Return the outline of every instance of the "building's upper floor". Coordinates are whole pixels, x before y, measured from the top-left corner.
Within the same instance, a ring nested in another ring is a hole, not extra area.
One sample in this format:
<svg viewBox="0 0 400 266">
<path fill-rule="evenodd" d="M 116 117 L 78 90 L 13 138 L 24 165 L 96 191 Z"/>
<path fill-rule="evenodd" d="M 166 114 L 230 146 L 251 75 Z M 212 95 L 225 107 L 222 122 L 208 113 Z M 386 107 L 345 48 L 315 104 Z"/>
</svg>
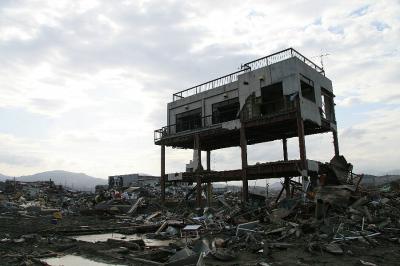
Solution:
<svg viewBox="0 0 400 266">
<path fill-rule="evenodd" d="M 174 94 L 172 102 L 168 103 L 167 126 L 155 132 L 155 140 L 170 136 L 192 133 L 197 130 L 216 126 L 235 127 L 240 127 L 240 121 L 243 121 L 274 116 L 294 109 L 294 99 L 299 98 L 300 108 L 302 118 L 320 126 L 323 120 L 331 122 L 332 127 L 336 128 L 332 83 L 325 75 L 324 70 L 290 47 L 286 50 L 243 64 L 241 70 Z"/>
</svg>

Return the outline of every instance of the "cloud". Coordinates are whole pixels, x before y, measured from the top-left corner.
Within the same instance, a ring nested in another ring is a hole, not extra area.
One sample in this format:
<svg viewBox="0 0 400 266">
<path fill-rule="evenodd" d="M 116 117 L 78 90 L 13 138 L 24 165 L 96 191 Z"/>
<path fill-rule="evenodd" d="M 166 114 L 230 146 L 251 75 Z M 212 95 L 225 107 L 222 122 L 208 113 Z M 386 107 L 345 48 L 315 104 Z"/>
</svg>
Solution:
<svg viewBox="0 0 400 266">
<path fill-rule="evenodd" d="M 36 108 L 40 110 L 45 110 L 51 112 L 54 110 L 56 110 L 63 107 L 64 103 L 62 100 L 57 100 L 38 98 L 34 98 L 30 100 L 30 104 L 31 104 L 33 108 Z"/>
<path fill-rule="evenodd" d="M 380 146 L 389 148 L 383 154 L 394 152 L 390 144 L 399 133 L 392 112 L 397 114 L 400 101 L 398 90 L 400 59 L 398 44 L 400 40 L 400 4 L 396 1 L 326 1 L 322 4 L 318 1 L 286 1 L 266 2 L 261 0 L 247 1 L 179 1 L 175 0 L 129 1 L 116 2 L 87 0 L 33 1 L 18 0 L 0 2 L 0 81 L 2 85 L 0 107 L 12 115 L 13 110 L 25 110 L 14 116 L 26 121 L 35 116 L 24 134 L 11 135 L 13 123 L 6 121 L 3 126 L 3 137 L 13 140 L 1 142 L 11 160 L 4 160 L 2 167 L 9 173 L 29 174 L 33 171 L 60 169 L 78 171 L 101 177 L 122 172 L 138 172 L 159 173 L 159 148 L 153 144 L 153 130 L 166 124 L 166 103 L 170 101 L 173 93 L 236 70 L 242 63 L 291 46 L 309 57 L 318 56 L 322 52 L 331 54 L 323 59 L 327 75 L 333 82 L 339 111 L 346 110 L 350 114 L 338 116 L 344 154 L 350 157 L 361 170 L 369 168 L 395 168 L 399 157 L 394 154 L 392 160 L 376 155 L 367 158 L 364 154 L 373 154 L 377 148 L 370 138 L 379 139 Z M 331 136 L 307 137 L 307 152 L 314 159 L 328 160 L 332 154 Z M 281 155 L 280 142 L 250 147 L 249 160 L 253 162 L 280 159 Z M 238 149 L 215 151 L 213 164 L 218 170 L 241 166 Z M 168 150 L 167 165 L 169 171 L 183 170 L 192 155 L 190 150 Z M 20 168 L 13 164 L 27 150 L 30 157 L 40 159 Z M 298 151 L 296 140 L 292 138 L 289 142 L 289 157 L 296 158 Z M 35 121 L 40 121 L 41 137 L 33 134 Z M 379 137 L 378 129 L 383 130 L 385 137 Z M 363 117 L 359 122 L 357 114 Z"/>
<path fill-rule="evenodd" d="M 33 143 L 27 138 L 19 138 L 9 134 L 0 134 L 0 165 L 2 173 L 8 173 L 12 175 L 18 175 L 25 171 L 33 169 L 37 169 L 42 166 L 45 160 L 42 153 L 38 152 L 40 148 L 40 143 Z"/>
<path fill-rule="evenodd" d="M 358 17 L 363 16 L 368 12 L 369 5 L 367 5 L 360 7 L 355 10 L 351 11 L 350 16 Z"/>
<path fill-rule="evenodd" d="M 11 154 L 7 153 L 0 153 L 0 165 L 5 164 L 18 167 L 35 166 L 39 165 L 42 161 L 40 158 L 27 156 Z"/>
<path fill-rule="evenodd" d="M 355 139 L 359 140 L 365 136 L 365 135 L 368 131 L 365 129 L 349 127 L 350 128 L 344 129 L 341 135 L 344 138 L 351 139 Z"/>
</svg>

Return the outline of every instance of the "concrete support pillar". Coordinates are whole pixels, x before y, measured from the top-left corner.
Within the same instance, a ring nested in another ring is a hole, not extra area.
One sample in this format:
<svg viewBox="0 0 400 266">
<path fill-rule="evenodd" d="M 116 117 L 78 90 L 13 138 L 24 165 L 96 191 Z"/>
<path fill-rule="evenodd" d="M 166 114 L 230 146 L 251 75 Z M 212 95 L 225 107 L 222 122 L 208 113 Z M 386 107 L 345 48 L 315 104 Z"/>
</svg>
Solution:
<svg viewBox="0 0 400 266">
<path fill-rule="evenodd" d="M 284 186 L 286 197 L 286 198 L 290 198 L 290 179 L 289 177 L 285 177 L 284 182 Z M 283 153 L 284 161 L 288 161 L 287 141 L 287 140 L 285 137 L 283 140 L 282 138 L 283 148 Z"/>
<path fill-rule="evenodd" d="M 339 147 L 338 138 L 337 131 L 332 131 L 333 135 L 333 140 L 334 146 L 335 156 L 339 156 L 340 152 L 339 154 Z"/>
<path fill-rule="evenodd" d="M 243 186 L 242 201 L 247 203 L 248 199 L 248 189 L 247 170 L 248 163 L 247 158 L 247 142 L 244 125 L 242 123 L 240 130 L 240 145 L 241 149 L 242 169 L 242 180 Z"/>
<path fill-rule="evenodd" d="M 212 191 L 213 189 L 212 184 L 213 183 L 209 182 L 207 184 L 207 202 L 208 206 L 211 206 L 212 202 Z M 211 171 L 211 151 L 209 150 L 207 150 L 206 156 L 207 166 L 207 170 L 208 172 Z"/>
<path fill-rule="evenodd" d="M 161 145 L 161 171 L 160 178 L 161 196 L 161 203 L 164 204 L 165 200 L 165 177 L 166 179 L 165 172 L 165 145 Z"/>
</svg>

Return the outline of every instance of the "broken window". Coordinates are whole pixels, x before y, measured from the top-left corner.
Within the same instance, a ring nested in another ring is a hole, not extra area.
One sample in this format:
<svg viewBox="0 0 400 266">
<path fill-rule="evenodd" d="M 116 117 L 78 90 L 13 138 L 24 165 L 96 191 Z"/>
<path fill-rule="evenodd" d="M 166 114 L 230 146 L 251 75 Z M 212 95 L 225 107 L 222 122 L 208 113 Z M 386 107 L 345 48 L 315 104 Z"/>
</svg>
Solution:
<svg viewBox="0 0 400 266">
<path fill-rule="evenodd" d="M 212 105 L 212 120 L 213 124 L 218 123 L 229 121 L 236 119 L 240 106 L 239 99 L 238 97 L 230 99 L 217 103 L 216 103 Z"/>
<path fill-rule="evenodd" d="M 302 97 L 307 99 L 313 102 L 315 102 L 315 101 L 314 82 L 310 79 L 302 75 L 302 77 L 300 81 L 301 87 L 301 91 Z"/>
<path fill-rule="evenodd" d="M 200 108 L 182 113 L 176 115 L 176 132 L 179 132 L 187 130 L 191 130 L 199 128 L 201 128 L 202 124 L 202 112 L 201 108 Z"/>
<path fill-rule="evenodd" d="M 261 96 L 262 100 L 261 107 L 261 114 L 264 115 L 273 114 L 277 112 L 281 111 L 285 109 L 285 98 L 283 94 L 283 89 L 282 82 L 272 84 L 261 88 Z"/>
<path fill-rule="evenodd" d="M 329 120 L 330 121 L 334 122 L 335 120 L 334 107 L 334 103 L 333 99 L 334 95 L 329 91 L 322 87 L 321 86 L 321 90 L 322 110 L 322 117 Z"/>
<path fill-rule="evenodd" d="M 321 117 L 327 119 L 326 113 L 327 113 L 325 101 L 325 98 L 322 92 L 323 87 L 322 89 L 321 87 L 321 107 L 320 111 L 321 113 Z"/>
</svg>

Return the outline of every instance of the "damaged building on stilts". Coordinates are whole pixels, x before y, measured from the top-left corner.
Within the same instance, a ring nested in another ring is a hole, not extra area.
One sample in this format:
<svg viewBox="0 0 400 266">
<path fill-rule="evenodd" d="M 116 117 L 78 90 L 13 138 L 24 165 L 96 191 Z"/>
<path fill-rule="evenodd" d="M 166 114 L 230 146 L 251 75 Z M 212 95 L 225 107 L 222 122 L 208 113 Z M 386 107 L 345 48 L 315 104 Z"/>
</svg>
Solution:
<svg viewBox="0 0 400 266">
<path fill-rule="evenodd" d="M 242 181 L 242 201 L 248 201 L 248 180 L 284 178 L 284 184 L 281 193 L 285 191 L 287 196 L 293 194 L 295 189 L 305 192 L 323 175 L 329 178 L 332 168 L 321 162 L 307 158 L 305 139 L 307 135 L 331 132 L 333 140 L 333 164 L 344 170 L 346 175 L 352 168 L 339 154 L 339 148 L 332 81 L 326 77 L 323 69 L 292 48 L 290 48 L 241 65 L 240 70 L 207 82 L 173 94 L 173 99 L 167 106 L 167 126 L 154 131 L 155 144 L 161 146 L 161 201 L 165 201 L 165 190 L 166 182 L 181 182 L 197 184 L 197 206 L 203 205 L 201 196 L 203 187 L 207 188 L 208 201 L 211 201 L 212 182 Z M 282 140 L 282 161 L 266 162 L 249 165 L 247 158 L 247 145 Z M 231 147 L 241 147 L 241 168 L 222 171 L 215 171 L 210 168 L 211 151 Z M 193 149 L 195 154 L 193 162 L 187 166 L 187 172 L 168 174 L 165 168 L 165 147 L 185 149 Z M 298 159 L 288 160 L 287 139 L 298 138 L 299 152 Z M 206 152 L 206 167 L 201 166 L 202 150 Z M 293 177 L 301 177 L 301 183 L 295 181 Z"/>
</svg>

